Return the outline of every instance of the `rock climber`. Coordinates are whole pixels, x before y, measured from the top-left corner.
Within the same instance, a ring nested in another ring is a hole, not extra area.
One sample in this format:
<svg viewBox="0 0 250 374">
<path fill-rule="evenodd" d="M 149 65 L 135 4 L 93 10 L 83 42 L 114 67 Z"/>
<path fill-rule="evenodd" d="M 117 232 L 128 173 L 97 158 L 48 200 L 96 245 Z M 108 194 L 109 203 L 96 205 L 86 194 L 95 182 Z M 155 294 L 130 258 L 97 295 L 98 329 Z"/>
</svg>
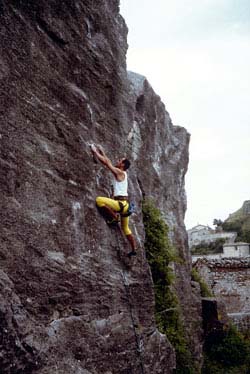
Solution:
<svg viewBox="0 0 250 374">
<path fill-rule="evenodd" d="M 131 246 L 131 251 L 127 254 L 130 258 L 136 255 L 136 245 L 134 237 L 129 227 L 129 216 L 128 212 L 129 208 L 128 191 L 128 179 L 126 170 L 130 167 L 130 162 L 127 158 L 123 158 L 117 162 L 115 166 L 113 165 L 111 161 L 100 147 L 97 148 L 95 145 L 91 145 L 91 149 L 94 156 L 106 167 L 111 171 L 114 177 L 113 182 L 113 198 L 103 197 L 97 197 L 96 202 L 97 206 L 105 217 L 107 217 L 107 223 L 112 225 L 114 224 L 118 224 L 119 220 L 119 213 L 121 218 L 121 226 L 124 233 Z"/>
</svg>

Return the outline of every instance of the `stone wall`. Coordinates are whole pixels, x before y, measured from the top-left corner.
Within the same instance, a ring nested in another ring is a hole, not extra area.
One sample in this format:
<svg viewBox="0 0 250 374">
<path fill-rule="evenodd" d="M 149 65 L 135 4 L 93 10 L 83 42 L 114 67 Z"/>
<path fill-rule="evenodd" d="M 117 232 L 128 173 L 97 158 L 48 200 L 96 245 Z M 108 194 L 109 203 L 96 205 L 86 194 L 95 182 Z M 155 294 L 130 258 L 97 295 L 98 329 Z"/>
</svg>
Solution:
<svg viewBox="0 0 250 374">
<path fill-rule="evenodd" d="M 250 255 L 249 250 L 249 244 L 245 243 L 239 243 L 235 242 L 237 243 L 228 244 L 224 244 L 223 247 L 223 257 L 246 257 Z"/>
<path fill-rule="evenodd" d="M 198 270 L 200 274 L 211 288 L 215 296 L 219 301 L 224 303 L 227 312 L 230 318 L 237 322 L 237 325 L 248 325 L 250 309 L 250 257 L 246 257 L 244 258 L 230 258 L 217 260 L 199 259 L 194 263 L 194 267 Z"/>
<path fill-rule="evenodd" d="M 241 331 L 245 332 L 250 330 L 250 313 L 229 313 L 228 315 L 231 320 L 238 330 Z"/>
</svg>

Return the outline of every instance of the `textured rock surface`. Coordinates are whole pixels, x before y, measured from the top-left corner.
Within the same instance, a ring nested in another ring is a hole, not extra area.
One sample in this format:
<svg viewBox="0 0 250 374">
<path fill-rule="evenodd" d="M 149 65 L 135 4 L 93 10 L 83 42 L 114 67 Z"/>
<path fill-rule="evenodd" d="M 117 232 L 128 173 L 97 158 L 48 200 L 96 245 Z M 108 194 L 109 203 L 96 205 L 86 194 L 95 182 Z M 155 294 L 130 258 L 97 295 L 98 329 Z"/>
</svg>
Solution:
<svg viewBox="0 0 250 374">
<path fill-rule="evenodd" d="M 131 73 L 128 81 L 125 62 L 127 29 L 119 13 L 118 0 L 100 1 L 44 1 L 1 0 L 0 5 L 0 200 L 0 350 L 1 373 L 28 373 L 37 372 L 43 374 L 66 373 L 89 374 L 171 373 L 175 363 L 175 355 L 166 337 L 160 334 L 156 328 L 154 318 L 154 297 L 151 277 L 143 249 L 144 233 L 140 209 L 132 221 L 140 246 L 139 254 L 131 264 L 126 260 L 127 244 L 118 232 L 107 227 L 96 210 L 94 201 L 96 195 L 110 194 L 110 177 L 99 164 L 94 164 L 89 152 L 89 142 L 101 143 L 113 161 L 126 153 L 134 162 L 130 172 L 130 189 L 132 197 L 140 208 L 142 195 L 154 197 L 171 228 L 171 237 L 185 262 L 175 268 L 177 278 L 176 287 L 182 304 L 186 330 L 195 359 L 200 360 L 201 348 L 200 326 L 201 304 L 198 294 L 192 291 L 190 279 L 190 261 L 187 250 L 187 240 L 183 220 L 185 208 L 184 176 L 187 168 L 189 136 L 183 128 L 173 126 L 164 106 L 144 78 Z"/>
<path fill-rule="evenodd" d="M 190 257 L 187 240 L 187 235 L 183 221 L 186 208 L 186 199 L 184 181 L 188 163 L 188 153 L 189 135 L 183 127 L 173 126 L 171 119 L 159 97 L 155 94 L 145 78 L 133 73 L 129 73 L 131 88 L 130 98 L 134 99 L 134 107 L 133 126 L 128 136 L 129 144 L 131 148 L 131 156 L 136 166 L 134 180 L 137 180 L 143 196 L 153 198 L 157 204 L 170 228 L 170 236 L 180 256 L 184 261 L 180 264 L 175 264 L 176 286 L 177 293 L 181 304 L 187 337 L 195 360 L 199 361 L 201 354 L 201 318 L 202 312 L 199 292 L 190 280 Z"/>
</svg>

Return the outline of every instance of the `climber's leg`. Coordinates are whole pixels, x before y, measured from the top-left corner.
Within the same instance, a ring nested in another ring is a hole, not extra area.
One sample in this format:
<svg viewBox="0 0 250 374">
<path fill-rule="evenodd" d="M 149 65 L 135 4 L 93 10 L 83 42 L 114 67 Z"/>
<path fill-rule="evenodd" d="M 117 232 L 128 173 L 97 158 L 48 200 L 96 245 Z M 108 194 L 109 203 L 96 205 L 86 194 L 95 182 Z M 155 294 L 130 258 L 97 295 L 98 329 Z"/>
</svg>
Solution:
<svg viewBox="0 0 250 374">
<path fill-rule="evenodd" d="M 96 204 L 97 206 L 100 210 L 104 217 L 107 221 L 108 224 L 118 223 L 119 219 L 119 215 L 115 212 L 119 212 L 120 210 L 120 206 L 118 201 L 105 197 L 97 197 L 96 200 Z"/>
<path fill-rule="evenodd" d="M 126 237 L 130 244 L 132 250 L 128 254 L 129 257 L 136 255 L 136 245 L 134 237 L 129 227 L 129 217 L 122 217 L 121 219 L 121 223 L 122 229 Z"/>
</svg>

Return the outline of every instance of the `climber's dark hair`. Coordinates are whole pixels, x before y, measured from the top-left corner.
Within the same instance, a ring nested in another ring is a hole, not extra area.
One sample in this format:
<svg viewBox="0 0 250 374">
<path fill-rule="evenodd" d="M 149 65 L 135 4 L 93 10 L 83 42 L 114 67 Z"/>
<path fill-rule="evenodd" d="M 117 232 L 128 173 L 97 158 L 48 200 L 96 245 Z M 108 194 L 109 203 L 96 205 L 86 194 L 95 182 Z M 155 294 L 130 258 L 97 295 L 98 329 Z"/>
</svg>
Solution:
<svg viewBox="0 0 250 374">
<path fill-rule="evenodd" d="M 130 167 L 130 163 L 131 164 L 129 160 L 125 158 L 123 161 L 123 165 L 125 171 L 126 170 Z"/>
</svg>

